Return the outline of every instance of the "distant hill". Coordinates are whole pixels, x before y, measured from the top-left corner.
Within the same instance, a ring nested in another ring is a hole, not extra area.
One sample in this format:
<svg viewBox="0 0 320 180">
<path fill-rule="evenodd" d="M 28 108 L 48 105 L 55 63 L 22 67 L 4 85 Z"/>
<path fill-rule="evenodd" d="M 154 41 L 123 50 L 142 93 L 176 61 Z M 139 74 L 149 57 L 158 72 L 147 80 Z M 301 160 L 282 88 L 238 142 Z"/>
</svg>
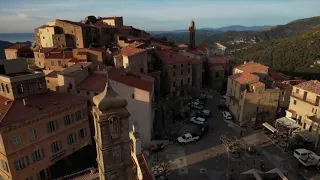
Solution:
<svg viewBox="0 0 320 180">
<path fill-rule="evenodd" d="M 0 60 L 1 60 L 5 59 L 5 55 L 4 50 L 5 49 L 11 46 L 11 45 L 19 43 L 20 44 L 24 44 L 30 46 L 31 46 L 32 42 L 29 41 L 23 42 L 12 43 L 7 41 L 1 41 L 0 39 Z"/>
<path fill-rule="evenodd" d="M 305 77 L 305 78 L 320 79 L 320 66 L 315 64 L 314 63 L 320 54 L 320 27 L 317 27 L 308 32 L 282 39 L 276 40 L 269 40 L 250 46 L 252 47 L 235 52 L 234 57 L 234 63 L 241 63 L 245 61 L 253 60 L 268 65 L 274 69 L 285 73 L 289 75 Z"/>
<path fill-rule="evenodd" d="M 226 46 L 230 51 L 235 50 L 243 48 L 251 45 L 255 43 L 261 42 L 267 40 L 280 39 L 310 31 L 313 28 L 320 25 L 320 16 L 310 18 L 297 20 L 284 25 L 280 25 L 269 28 L 262 30 L 238 31 L 228 31 L 224 32 L 217 29 L 213 31 L 207 28 L 203 30 L 198 30 L 196 34 L 196 43 L 198 44 L 203 43 L 212 44 L 216 42 L 219 42 Z M 176 44 L 187 43 L 189 37 L 188 32 L 182 32 L 176 33 L 169 32 L 165 33 L 155 34 L 156 37 L 165 36 L 170 40 L 174 40 Z M 224 29 L 225 31 L 228 27 Z"/>
<path fill-rule="evenodd" d="M 273 26 L 250 26 L 250 27 L 238 25 L 230 25 L 232 26 L 228 26 L 219 28 L 205 28 L 197 29 L 197 31 L 204 32 L 216 33 L 219 34 L 228 31 L 246 31 L 257 30 L 261 30 L 266 29 L 271 27 Z M 181 30 L 163 31 L 149 31 L 149 33 L 154 34 L 172 33 L 179 33 L 188 32 L 188 29 L 183 29 Z"/>
</svg>

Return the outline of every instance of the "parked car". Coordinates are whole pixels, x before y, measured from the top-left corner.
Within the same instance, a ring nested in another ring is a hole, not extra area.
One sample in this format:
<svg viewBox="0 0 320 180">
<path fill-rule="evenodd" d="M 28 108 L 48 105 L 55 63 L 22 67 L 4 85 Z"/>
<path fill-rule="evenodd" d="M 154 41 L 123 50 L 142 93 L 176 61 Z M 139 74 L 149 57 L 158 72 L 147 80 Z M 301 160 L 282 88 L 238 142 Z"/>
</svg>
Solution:
<svg viewBox="0 0 320 180">
<path fill-rule="evenodd" d="M 223 97 L 225 100 L 227 95 L 225 93 L 222 97 Z"/>
<path fill-rule="evenodd" d="M 202 100 L 206 99 L 207 95 L 207 93 L 201 93 L 199 97 L 200 100 Z"/>
<path fill-rule="evenodd" d="M 201 105 L 199 105 L 191 103 L 190 107 L 191 105 L 191 108 L 199 110 L 202 110 L 204 107 Z"/>
<path fill-rule="evenodd" d="M 203 101 L 199 100 L 201 99 L 197 99 L 193 102 L 196 103 L 200 105 L 203 105 L 204 104 Z"/>
<path fill-rule="evenodd" d="M 219 104 L 218 107 L 220 110 L 220 111 L 224 111 L 228 110 L 227 106 Z"/>
<path fill-rule="evenodd" d="M 211 111 L 206 109 L 202 110 L 197 113 L 201 116 L 208 117 L 212 116 L 211 115 Z"/>
<path fill-rule="evenodd" d="M 198 134 L 194 133 L 187 133 L 177 138 L 178 142 L 182 144 L 184 144 L 199 140 L 200 138 L 200 136 Z"/>
<path fill-rule="evenodd" d="M 293 156 L 299 160 L 300 158 L 304 158 L 310 156 L 308 155 L 312 154 L 312 152 L 306 149 L 302 148 L 298 149 L 295 149 L 293 153 Z"/>
<path fill-rule="evenodd" d="M 218 90 L 218 94 L 219 93 L 222 95 L 226 93 L 227 92 L 223 89 Z"/>
<path fill-rule="evenodd" d="M 222 113 L 224 118 L 227 120 L 232 120 L 232 115 L 227 111 L 223 111 Z"/>
<path fill-rule="evenodd" d="M 201 137 L 205 135 L 208 131 L 209 130 L 209 126 L 210 125 L 206 124 L 202 126 L 201 126 L 197 132 L 197 134 Z"/>
<path fill-rule="evenodd" d="M 191 117 L 190 122 L 197 124 L 203 124 L 207 121 L 206 120 L 205 118 L 197 117 Z"/>
</svg>

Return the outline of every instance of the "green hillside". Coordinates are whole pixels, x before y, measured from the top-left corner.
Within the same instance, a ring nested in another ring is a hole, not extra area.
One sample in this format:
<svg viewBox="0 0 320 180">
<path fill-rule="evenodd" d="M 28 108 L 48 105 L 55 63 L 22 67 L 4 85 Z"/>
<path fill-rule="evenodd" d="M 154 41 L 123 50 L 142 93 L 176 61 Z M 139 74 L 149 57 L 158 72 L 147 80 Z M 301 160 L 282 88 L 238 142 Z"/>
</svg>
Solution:
<svg viewBox="0 0 320 180">
<path fill-rule="evenodd" d="M 237 51 L 234 55 L 234 63 L 241 63 L 245 61 L 253 60 L 268 65 L 274 69 L 285 73 L 289 75 L 300 76 L 310 78 L 316 78 L 312 75 L 316 75 L 320 74 L 320 70 L 319 65 L 313 65 L 320 53 L 320 27 L 317 27 L 309 32 L 298 35 L 292 36 L 287 38 L 276 40 L 270 40 L 255 44 L 248 48 Z"/>
</svg>

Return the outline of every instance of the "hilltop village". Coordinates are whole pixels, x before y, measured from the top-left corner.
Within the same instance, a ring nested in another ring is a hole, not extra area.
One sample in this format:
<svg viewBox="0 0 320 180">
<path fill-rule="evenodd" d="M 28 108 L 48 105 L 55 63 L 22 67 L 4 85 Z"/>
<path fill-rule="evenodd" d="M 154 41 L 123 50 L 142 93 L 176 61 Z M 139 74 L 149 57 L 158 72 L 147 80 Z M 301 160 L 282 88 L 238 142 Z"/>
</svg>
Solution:
<svg viewBox="0 0 320 180">
<path fill-rule="evenodd" d="M 204 44 L 196 44 L 196 26 L 194 20 L 189 23 L 189 44 L 176 45 L 165 38 L 155 38 L 146 31 L 124 24 L 124 17 L 101 17 L 89 16 L 80 22 L 57 19 L 35 29 L 35 38 L 32 48 L 22 44 L 16 44 L 5 49 L 6 60 L 0 61 L 0 127 L 1 131 L 0 146 L 1 156 L 0 179 L 29 180 L 61 179 L 140 180 L 147 180 L 163 178 L 175 179 L 179 176 L 194 179 L 218 176 L 249 178 L 257 175 L 263 178 L 276 177 L 289 178 L 292 169 L 282 165 L 299 162 L 292 155 L 291 149 L 305 148 L 311 150 L 318 148 L 320 115 L 320 82 L 315 80 L 307 81 L 297 77 L 289 79 L 285 74 L 273 71 L 270 67 L 252 61 L 234 65 L 225 54 L 226 47 L 218 43 L 211 46 Z M 203 162 L 210 163 L 214 170 Z M 272 154 L 276 155 L 282 160 L 277 160 Z M 234 156 L 230 163 L 230 155 Z"/>
</svg>

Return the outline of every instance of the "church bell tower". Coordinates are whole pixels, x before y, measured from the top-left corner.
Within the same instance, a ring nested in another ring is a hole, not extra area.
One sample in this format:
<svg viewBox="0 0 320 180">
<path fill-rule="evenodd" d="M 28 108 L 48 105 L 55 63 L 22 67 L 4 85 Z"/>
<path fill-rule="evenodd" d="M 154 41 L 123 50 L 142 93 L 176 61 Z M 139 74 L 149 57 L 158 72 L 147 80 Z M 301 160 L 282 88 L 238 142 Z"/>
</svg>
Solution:
<svg viewBox="0 0 320 180">
<path fill-rule="evenodd" d="M 109 83 L 107 83 L 104 91 L 101 93 L 93 97 L 93 102 L 97 106 L 93 107 L 93 111 L 95 128 L 95 138 L 97 153 L 97 161 L 99 172 L 99 180 L 132 180 L 133 176 L 129 134 L 129 121 L 128 119 L 130 115 L 126 108 L 127 104 L 127 101 L 118 95 L 112 88 Z"/>
<path fill-rule="evenodd" d="M 189 49 L 194 49 L 195 47 L 195 34 L 196 30 L 194 21 L 193 20 L 190 22 L 189 31 Z"/>
</svg>

